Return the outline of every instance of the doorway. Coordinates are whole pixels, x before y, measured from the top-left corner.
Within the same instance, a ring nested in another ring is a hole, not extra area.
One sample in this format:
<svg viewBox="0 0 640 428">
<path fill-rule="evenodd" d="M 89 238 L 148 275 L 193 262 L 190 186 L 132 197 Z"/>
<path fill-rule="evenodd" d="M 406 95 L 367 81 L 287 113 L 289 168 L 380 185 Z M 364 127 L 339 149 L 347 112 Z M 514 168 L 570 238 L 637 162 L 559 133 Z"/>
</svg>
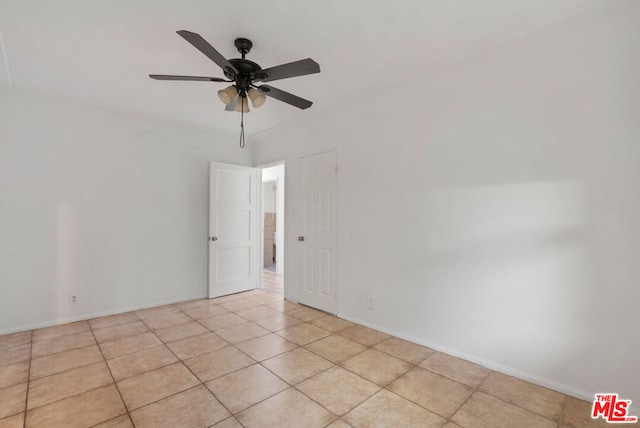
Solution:
<svg viewBox="0 0 640 428">
<path fill-rule="evenodd" d="M 285 167 L 284 163 L 268 165 L 262 168 L 262 210 L 261 214 L 262 222 L 261 244 L 262 252 L 262 287 L 266 290 L 284 294 L 284 266 L 285 262 L 284 241 L 284 226 L 285 228 L 284 203 Z"/>
</svg>

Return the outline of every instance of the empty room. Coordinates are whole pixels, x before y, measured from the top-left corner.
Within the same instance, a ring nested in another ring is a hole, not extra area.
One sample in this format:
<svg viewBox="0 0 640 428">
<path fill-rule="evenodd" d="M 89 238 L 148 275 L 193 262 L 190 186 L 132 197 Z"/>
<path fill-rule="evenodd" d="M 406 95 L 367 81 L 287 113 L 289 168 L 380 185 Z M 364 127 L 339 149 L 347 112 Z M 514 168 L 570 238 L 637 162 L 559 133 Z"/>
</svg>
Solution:
<svg viewBox="0 0 640 428">
<path fill-rule="evenodd" d="M 274 2 L 35 0 L 0 0 L 0 428 L 37 427 L 314 427 L 579 428 L 638 425 L 640 405 L 640 2 L 635 0 L 441 0 Z"/>
</svg>

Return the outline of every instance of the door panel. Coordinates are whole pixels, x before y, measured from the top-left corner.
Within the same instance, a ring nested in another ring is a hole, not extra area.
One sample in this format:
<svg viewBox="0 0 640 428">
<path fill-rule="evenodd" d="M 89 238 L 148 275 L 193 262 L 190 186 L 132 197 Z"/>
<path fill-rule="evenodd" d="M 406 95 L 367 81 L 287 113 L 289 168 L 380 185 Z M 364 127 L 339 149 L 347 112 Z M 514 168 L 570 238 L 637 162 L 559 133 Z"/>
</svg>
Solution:
<svg viewBox="0 0 640 428">
<path fill-rule="evenodd" d="M 219 232 L 218 240 L 221 242 L 244 241 L 249 241 L 251 238 L 250 234 L 251 232 L 251 210 L 241 210 L 229 209 L 218 211 L 217 222 L 217 229 Z"/>
<path fill-rule="evenodd" d="M 251 185 L 252 177 L 249 171 L 226 170 L 221 168 L 223 164 L 217 163 L 218 167 L 217 173 L 218 187 L 217 202 L 224 204 L 247 204 L 251 203 L 252 191 L 256 192 Z M 226 165 L 230 167 L 237 167 L 237 165 Z M 253 171 L 253 168 L 248 169 Z"/>
<path fill-rule="evenodd" d="M 336 209 L 335 205 L 336 189 L 336 155 L 334 151 L 301 158 L 301 234 L 304 240 L 298 242 L 299 246 L 299 258 L 301 291 L 300 303 L 333 313 L 337 311 L 336 274 Z"/>
<path fill-rule="evenodd" d="M 323 248 L 319 248 L 319 270 L 318 268 L 319 275 L 319 293 L 326 296 L 330 296 L 332 291 L 331 276 L 326 273 L 332 272 L 331 261 L 331 249 Z"/>
<path fill-rule="evenodd" d="M 257 200 L 258 170 L 255 168 L 212 162 L 210 173 L 210 188 L 209 293 L 210 298 L 253 289 L 257 284 L 258 252 L 257 217 Z"/>
<path fill-rule="evenodd" d="M 224 248 L 216 251 L 216 266 L 215 277 L 216 283 L 219 283 L 234 280 L 238 280 L 250 276 L 250 272 L 251 268 L 250 263 L 250 250 L 247 248 Z"/>
</svg>

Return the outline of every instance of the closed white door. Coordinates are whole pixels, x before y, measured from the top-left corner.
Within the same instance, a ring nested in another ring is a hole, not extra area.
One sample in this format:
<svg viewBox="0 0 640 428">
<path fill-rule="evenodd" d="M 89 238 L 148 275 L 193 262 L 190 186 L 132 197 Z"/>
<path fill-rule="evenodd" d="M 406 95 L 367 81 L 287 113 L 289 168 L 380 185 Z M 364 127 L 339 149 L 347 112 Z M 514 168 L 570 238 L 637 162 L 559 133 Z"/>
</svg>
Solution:
<svg viewBox="0 0 640 428">
<path fill-rule="evenodd" d="M 300 303 L 335 314 L 337 310 L 336 275 L 336 207 L 335 203 L 336 195 L 336 155 L 335 151 L 324 153 L 301 158 L 300 166 L 301 170 L 301 193 L 300 230 L 297 243 L 299 247 Z"/>
<path fill-rule="evenodd" d="M 257 202 L 258 192 L 258 169 L 254 168 L 216 162 L 212 162 L 210 172 L 209 266 L 209 297 L 211 298 L 253 289 L 257 286 L 258 256 L 258 206 Z"/>
</svg>

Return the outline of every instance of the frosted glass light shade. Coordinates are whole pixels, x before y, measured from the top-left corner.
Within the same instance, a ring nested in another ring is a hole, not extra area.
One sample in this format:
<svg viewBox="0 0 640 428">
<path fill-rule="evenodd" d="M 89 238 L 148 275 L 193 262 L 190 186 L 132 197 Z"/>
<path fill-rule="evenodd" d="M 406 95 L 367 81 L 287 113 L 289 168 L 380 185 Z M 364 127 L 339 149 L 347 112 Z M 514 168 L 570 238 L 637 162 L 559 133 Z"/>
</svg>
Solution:
<svg viewBox="0 0 640 428">
<path fill-rule="evenodd" d="M 218 91 L 218 95 L 220 99 L 225 105 L 229 105 L 237 94 L 237 90 L 234 86 L 230 86 L 226 88 Z"/>
<path fill-rule="evenodd" d="M 242 108 L 244 108 L 244 113 L 248 113 L 250 111 L 249 108 L 249 103 L 247 99 L 240 96 L 238 96 L 238 99 L 236 103 L 235 110 L 237 112 L 242 112 Z"/>
<path fill-rule="evenodd" d="M 266 101 L 266 96 L 255 89 L 251 87 L 248 91 L 248 96 L 250 99 L 252 103 L 253 107 L 258 108 L 262 106 Z"/>
</svg>

